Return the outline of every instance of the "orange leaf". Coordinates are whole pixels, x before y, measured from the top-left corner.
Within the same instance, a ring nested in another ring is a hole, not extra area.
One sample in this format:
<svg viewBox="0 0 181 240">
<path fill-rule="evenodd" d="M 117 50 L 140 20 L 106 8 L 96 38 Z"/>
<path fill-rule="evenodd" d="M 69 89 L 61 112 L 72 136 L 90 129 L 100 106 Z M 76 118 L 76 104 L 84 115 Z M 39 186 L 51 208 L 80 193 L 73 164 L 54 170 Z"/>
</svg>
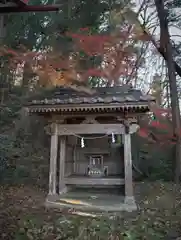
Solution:
<svg viewBox="0 0 181 240">
<path fill-rule="evenodd" d="M 103 77 L 105 76 L 103 75 L 105 75 L 103 71 L 99 69 L 89 69 L 89 71 L 88 69 L 84 75 L 83 73 L 83 78 L 86 78 L 90 76 Z"/>
</svg>

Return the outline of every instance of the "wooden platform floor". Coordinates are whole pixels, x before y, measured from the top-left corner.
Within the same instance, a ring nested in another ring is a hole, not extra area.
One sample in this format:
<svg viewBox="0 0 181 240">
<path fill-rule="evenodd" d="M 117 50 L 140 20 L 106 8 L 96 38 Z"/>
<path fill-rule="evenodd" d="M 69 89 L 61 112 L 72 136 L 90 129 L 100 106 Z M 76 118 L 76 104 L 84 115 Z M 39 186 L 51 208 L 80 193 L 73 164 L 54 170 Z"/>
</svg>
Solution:
<svg viewBox="0 0 181 240">
<path fill-rule="evenodd" d="M 124 185 L 124 178 L 120 178 L 122 177 L 120 176 L 115 175 L 101 178 L 92 177 L 80 175 L 70 175 L 64 179 L 66 185 L 83 185 L 92 186 L 96 185 L 109 186 L 117 186 Z"/>
</svg>

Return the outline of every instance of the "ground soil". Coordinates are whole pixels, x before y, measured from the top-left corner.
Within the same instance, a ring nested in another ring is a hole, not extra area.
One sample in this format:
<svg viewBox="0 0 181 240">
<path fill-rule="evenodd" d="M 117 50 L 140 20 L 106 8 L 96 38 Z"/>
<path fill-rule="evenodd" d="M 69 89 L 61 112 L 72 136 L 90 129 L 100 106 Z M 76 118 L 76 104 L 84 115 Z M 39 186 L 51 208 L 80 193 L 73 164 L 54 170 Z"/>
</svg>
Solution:
<svg viewBox="0 0 181 240">
<path fill-rule="evenodd" d="M 180 239 L 181 233 L 181 186 L 176 186 L 172 183 L 154 182 L 135 183 L 135 191 L 138 207 L 138 211 L 130 213 L 125 212 L 112 214 L 105 214 L 101 217 L 88 217 L 76 215 L 72 215 L 71 210 L 47 209 L 44 206 L 46 192 L 40 189 L 30 186 L 1 186 L 0 199 L 0 240 L 9 240 L 13 239 L 18 240 L 40 240 L 77 239 L 81 240 L 86 239 L 92 240 L 119 239 L 127 240 L 146 239 L 150 240 L 163 239 Z"/>
</svg>

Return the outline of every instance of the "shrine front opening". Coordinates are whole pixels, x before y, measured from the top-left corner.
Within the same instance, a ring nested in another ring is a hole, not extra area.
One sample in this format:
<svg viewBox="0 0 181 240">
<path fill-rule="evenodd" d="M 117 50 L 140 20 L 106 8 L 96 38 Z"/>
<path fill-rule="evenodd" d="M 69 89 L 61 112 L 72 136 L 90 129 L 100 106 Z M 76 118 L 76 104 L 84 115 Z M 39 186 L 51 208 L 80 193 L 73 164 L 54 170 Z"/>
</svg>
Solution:
<svg viewBox="0 0 181 240">
<path fill-rule="evenodd" d="M 89 135 L 85 134 L 81 136 L 80 135 L 72 136 L 66 136 L 66 146 L 65 167 L 64 180 L 66 185 L 70 187 L 86 187 L 90 186 L 93 188 L 103 188 L 107 186 L 112 187 L 119 187 L 120 185 L 124 185 L 124 147 L 122 142 L 122 136 L 120 135 L 95 134 Z"/>
<path fill-rule="evenodd" d="M 106 189 L 110 192 L 110 188 L 120 190 L 122 185 L 124 188 L 124 193 L 120 191 L 120 196 L 125 196 L 125 202 L 135 205 L 132 181 L 132 169 L 131 146 L 131 134 L 137 131 L 138 125 L 133 122 L 130 126 L 128 122 L 124 122 L 124 124 L 100 124 L 96 123 L 68 124 L 62 124 L 52 123 L 50 127 L 51 129 L 51 147 L 50 164 L 49 187 L 49 196 L 55 196 L 64 194 L 77 188 L 92 188 Z M 116 141 L 120 136 L 121 142 L 116 142 Z"/>
</svg>

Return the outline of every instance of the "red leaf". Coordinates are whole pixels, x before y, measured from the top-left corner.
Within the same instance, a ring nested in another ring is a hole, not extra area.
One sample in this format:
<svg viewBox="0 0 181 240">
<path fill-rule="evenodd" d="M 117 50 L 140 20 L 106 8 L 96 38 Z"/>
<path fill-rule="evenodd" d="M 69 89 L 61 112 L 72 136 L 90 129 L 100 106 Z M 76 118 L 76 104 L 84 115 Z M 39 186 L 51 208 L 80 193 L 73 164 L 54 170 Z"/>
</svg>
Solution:
<svg viewBox="0 0 181 240">
<path fill-rule="evenodd" d="M 88 31 L 90 29 L 87 27 L 85 28 L 80 28 L 81 31 Z"/>
<path fill-rule="evenodd" d="M 166 114 L 170 113 L 171 110 L 170 109 L 158 108 L 154 107 L 151 109 L 154 114 L 159 117 L 160 116 L 162 116 L 162 114 Z"/>
<path fill-rule="evenodd" d="M 71 33 L 67 33 L 67 35 L 72 37 L 74 39 L 78 41 L 78 44 L 81 49 L 85 51 L 88 55 L 92 56 L 94 55 L 101 54 L 104 49 L 104 44 L 112 39 L 111 38 L 110 36 L 90 35 L 79 34 Z"/>
<path fill-rule="evenodd" d="M 145 129 L 141 129 L 143 128 L 139 129 L 138 133 L 139 135 L 140 136 L 144 138 L 148 138 L 148 131 Z"/>
<path fill-rule="evenodd" d="M 6 54 L 10 54 L 14 56 L 18 57 L 18 56 L 17 52 L 13 51 L 15 50 L 9 49 L 7 51 L 6 49 Z"/>
<path fill-rule="evenodd" d="M 160 123 L 159 121 L 152 121 L 150 124 L 150 126 L 161 129 L 168 129 L 168 125 Z"/>
</svg>

